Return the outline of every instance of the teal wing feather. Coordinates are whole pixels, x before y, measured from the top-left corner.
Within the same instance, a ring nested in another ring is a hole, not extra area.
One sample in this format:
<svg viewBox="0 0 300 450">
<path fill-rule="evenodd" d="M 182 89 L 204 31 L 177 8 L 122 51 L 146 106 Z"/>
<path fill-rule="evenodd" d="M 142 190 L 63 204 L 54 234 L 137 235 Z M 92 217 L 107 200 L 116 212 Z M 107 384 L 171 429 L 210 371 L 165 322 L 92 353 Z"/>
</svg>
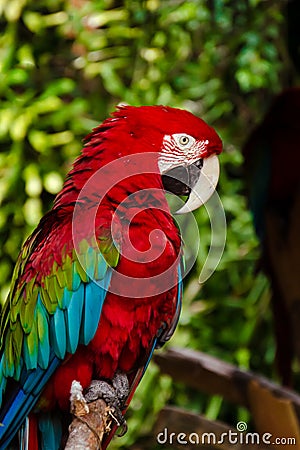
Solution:
<svg viewBox="0 0 300 450">
<path fill-rule="evenodd" d="M 60 263 L 54 262 L 51 271 L 43 276 L 33 271 L 26 277 L 27 271 L 32 268 L 31 260 L 40 238 L 38 230 L 27 240 L 19 257 L 14 274 L 11 292 L 3 310 L 0 333 L 0 404 L 1 406 L 3 393 L 5 398 L 0 415 L 0 449 L 5 449 L 36 402 L 44 386 L 65 357 L 66 353 L 74 354 L 79 344 L 87 345 L 93 338 L 98 326 L 103 305 L 112 274 L 112 267 L 117 266 L 119 253 L 111 238 L 106 234 L 97 247 L 93 247 L 85 239 L 80 243 L 78 251 L 73 250 L 61 258 Z M 13 390 L 10 385 L 10 379 L 14 379 Z"/>
</svg>

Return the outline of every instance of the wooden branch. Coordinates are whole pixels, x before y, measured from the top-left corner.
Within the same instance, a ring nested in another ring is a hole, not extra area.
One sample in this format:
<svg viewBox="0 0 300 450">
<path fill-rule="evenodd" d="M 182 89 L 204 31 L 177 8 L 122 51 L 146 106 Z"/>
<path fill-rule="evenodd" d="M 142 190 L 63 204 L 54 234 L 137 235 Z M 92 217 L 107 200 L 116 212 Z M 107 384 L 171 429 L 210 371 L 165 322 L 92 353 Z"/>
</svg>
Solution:
<svg viewBox="0 0 300 450">
<path fill-rule="evenodd" d="M 208 355 L 188 349 L 170 349 L 165 352 L 157 353 L 153 358 L 163 372 L 171 375 L 173 379 L 184 383 L 205 393 L 213 395 L 220 395 L 228 401 L 248 408 L 252 415 L 256 430 L 260 433 L 271 433 L 274 438 L 293 438 L 298 444 L 300 440 L 300 396 L 292 390 L 280 386 L 263 377 L 247 371 L 241 370 L 235 366 Z"/>
<path fill-rule="evenodd" d="M 271 392 L 274 396 L 288 400 L 292 402 L 300 416 L 300 396 L 290 389 L 282 387 L 261 376 L 249 371 L 242 370 L 233 365 L 201 352 L 188 349 L 171 348 L 166 351 L 158 352 L 154 354 L 154 360 L 158 365 L 163 373 L 171 375 L 174 380 L 183 382 L 188 386 L 195 388 L 205 393 L 213 395 L 220 395 L 230 402 L 249 408 L 250 404 L 249 399 L 249 385 L 255 383 Z"/>
<path fill-rule="evenodd" d="M 70 399 L 71 403 L 71 413 L 75 416 L 69 428 L 69 436 L 64 450 L 100 450 L 104 434 L 110 431 L 111 422 L 112 420 L 109 414 L 109 408 L 103 400 L 101 399 L 96 400 L 87 404 L 87 403 L 82 394 L 82 387 L 77 381 L 73 381 L 71 389 L 71 395 Z"/>
</svg>

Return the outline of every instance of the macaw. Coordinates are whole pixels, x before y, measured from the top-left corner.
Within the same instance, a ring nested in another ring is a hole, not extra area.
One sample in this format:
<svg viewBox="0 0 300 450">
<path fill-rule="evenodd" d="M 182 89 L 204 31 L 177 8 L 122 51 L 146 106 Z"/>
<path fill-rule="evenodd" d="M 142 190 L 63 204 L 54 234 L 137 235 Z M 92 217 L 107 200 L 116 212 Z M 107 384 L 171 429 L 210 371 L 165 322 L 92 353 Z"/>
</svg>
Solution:
<svg viewBox="0 0 300 450">
<path fill-rule="evenodd" d="M 277 360 L 278 370 L 285 385 L 292 385 L 291 375 L 292 359 L 295 354 L 300 361 L 299 307 L 300 291 L 299 275 L 300 243 L 299 235 L 300 217 L 300 180 L 299 176 L 300 156 L 299 134 L 300 88 L 289 88 L 276 97 L 263 120 L 251 134 L 243 148 L 245 175 L 250 209 L 252 210 L 255 228 L 261 243 L 262 253 L 262 267 L 270 280 L 272 292 L 272 304 L 277 345 Z"/>
<path fill-rule="evenodd" d="M 53 208 L 41 220 L 37 228 L 24 244 L 16 264 L 10 292 L 2 312 L 0 343 L 0 393 L 1 397 L 0 432 L 0 448 L 5 449 L 18 434 L 24 448 L 56 450 L 61 446 L 62 427 L 68 420 L 70 390 L 72 381 L 77 380 L 88 395 L 90 386 L 97 385 L 97 380 L 104 380 L 118 397 L 117 378 L 126 376 L 128 384 L 124 399 L 116 399 L 115 405 L 119 404 L 122 416 L 146 368 L 153 351 L 171 337 L 179 317 L 182 293 L 182 244 L 179 231 L 171 215 L 165 194 L 165 188 L 179 195 L 188 195 L 188 200 L 177 213 L 183 214 L 197 208 L 210 197 L 217 183 L 219 172 L 218 155 L 222 150 L 222 142 L 213 128 L 187 111 L 163 106 L 146 106 L 136 107 L 123 105 L 86 137 L 83 149 L 68 175 L 62 190 L 56 197 Z"/>
</svg>

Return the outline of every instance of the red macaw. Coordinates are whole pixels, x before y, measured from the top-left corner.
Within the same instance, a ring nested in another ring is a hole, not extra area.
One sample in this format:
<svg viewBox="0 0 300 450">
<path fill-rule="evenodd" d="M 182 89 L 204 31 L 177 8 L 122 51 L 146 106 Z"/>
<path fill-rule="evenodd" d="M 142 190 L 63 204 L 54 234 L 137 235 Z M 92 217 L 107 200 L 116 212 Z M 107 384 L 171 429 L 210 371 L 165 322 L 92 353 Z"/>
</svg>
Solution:
<svg viewBox="0 0 300 450">
<path fill-rule="evenodd" d="M 27 440 L 29 449 L 59 449 L 62 431 L 60 411 L 69 411 L 70 386 L 73 380 L 78 380 L 89 398 L 89 387 L 98 383 L 92 380 L 105 380 L 110 392 L 118 386 L 117 379 L 123 377 L 129 382 L 123 393 L 115 389 L 116 400 L 103 397 L 121 410 L 121 419 L 155 347 L 162 345 L 172 335 L 178 319 L 181 303 L 181 239 L 165 198 L 165 186 L 177 194 L 189 195 L 187 202 L 178 212 L 184 213 L 198 207 L 210 197 L 216 185 L 218 177 L 218 155 L 222 149 L 222 143 L 216 132 L 203 121 L 186 111 L 163 106 L 120 107 L 85 139 L 85 145 L 68 176 L 50 211 L 43 217 L 36 229 L 23 246 L 15 268 L 11 290 L 2 312 L 0 367 L 0 390 L 2 407 L 0 417 L 0 449 L 6 448 L 20 430 L 22 440 Z"/>
</svg>

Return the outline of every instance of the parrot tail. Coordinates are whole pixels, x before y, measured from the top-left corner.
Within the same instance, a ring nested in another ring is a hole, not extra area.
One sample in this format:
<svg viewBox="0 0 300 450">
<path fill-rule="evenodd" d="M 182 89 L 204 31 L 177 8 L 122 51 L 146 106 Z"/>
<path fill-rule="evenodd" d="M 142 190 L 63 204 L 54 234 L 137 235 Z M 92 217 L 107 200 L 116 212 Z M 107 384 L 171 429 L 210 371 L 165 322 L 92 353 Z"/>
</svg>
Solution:
<svg viewBox="0 0 300 450">
<path fill-rule="evenodd" d="M 26 419 L 19 432 L 19 449 L 22 450 L 39 450 L 38 439 L 38 426 L 36 417 L 34 414 L 30 414 Z"/>
<path fill-rule="evenodd" d="M 53 414 L 47 413 L 37 415 L 31 412 L 26 418 L 19 432 L 19 450 L 57 450 L 60 448 L 62 433 L 61 420 Z"/>
</svg>

